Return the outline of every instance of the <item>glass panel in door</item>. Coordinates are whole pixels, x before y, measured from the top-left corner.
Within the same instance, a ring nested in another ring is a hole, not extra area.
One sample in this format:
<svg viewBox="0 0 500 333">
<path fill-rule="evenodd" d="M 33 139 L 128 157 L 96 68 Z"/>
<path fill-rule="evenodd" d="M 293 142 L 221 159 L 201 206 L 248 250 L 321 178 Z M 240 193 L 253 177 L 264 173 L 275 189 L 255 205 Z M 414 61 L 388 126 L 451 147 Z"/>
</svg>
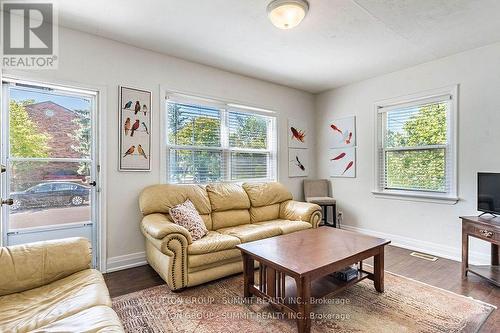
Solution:
<svg viewBox="0 0 500 333">
<path fill-rule="evenodd" d="M 96 236 L 95 191 L 96 169 L 93 133 L 94 112 L 96 99 L 95 93 L 83 91 L 76 92 L 57 87 L 4 81 L 3 90 L 5 98 L 2 113 L 2 161 L 7 167 L 7 171 L 3 176 L 2 197 L 10 199 L 10 206 L 3 206 L 4 241 L 9 245 L 41 240 L 78 236 L 87 237 L 95 245 Z"/>
<path fill-rule="evenodd" d="M 10 206 L 9 225 L 9 231 L 23 231 L 31 228 L 65 226 L 69 224 L 91 223 L 91 209 L 92 203 L 89 169 L 90 162 L 67 162 L 59 161 L 55 162 L 22 160 L 10 162 L 10 197 L 14 203 Z"/>
</svg>

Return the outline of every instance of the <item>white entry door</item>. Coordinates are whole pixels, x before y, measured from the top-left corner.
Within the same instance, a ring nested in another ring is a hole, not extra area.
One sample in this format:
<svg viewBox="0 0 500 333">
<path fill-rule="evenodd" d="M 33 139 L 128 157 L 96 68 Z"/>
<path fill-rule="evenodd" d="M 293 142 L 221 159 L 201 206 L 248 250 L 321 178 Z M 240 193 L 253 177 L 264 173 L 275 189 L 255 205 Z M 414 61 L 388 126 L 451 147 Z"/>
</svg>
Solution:
<svg viewBox="0 0 500 333">
<path fill-rule="evenodd" d="M 98 261 L 97 232 L 98 223 L 96 186 L 98 182 L 96 115 L 97 92 L 14 80 L 3 80 L 2 85 L 2 97 L 3 101 L 1 117 L 1 162 L 5 170 L 2 174 L 2 236 L 3 244 L 10 245 L 75 236 L 82 236 L 91 240 L 94 256 L 94 267 Z"/>
</svg>

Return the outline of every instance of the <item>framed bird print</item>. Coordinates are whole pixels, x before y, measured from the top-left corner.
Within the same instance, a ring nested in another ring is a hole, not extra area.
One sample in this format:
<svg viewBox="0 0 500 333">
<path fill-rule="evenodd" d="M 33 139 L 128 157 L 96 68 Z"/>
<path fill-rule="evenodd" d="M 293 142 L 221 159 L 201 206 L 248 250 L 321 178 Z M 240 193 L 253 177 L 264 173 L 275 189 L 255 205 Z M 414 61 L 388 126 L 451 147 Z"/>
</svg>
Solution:
<svg viewBox="0 0 500 333">
<path fill-rule="evenodd" d="M 356 120 L 355 116 L 349 116 L 351 117 L 340 118 L 333 120 L 328 123 L 328 130 L 330 134 L 330 143 L 329 141 L 330 148 L 339 148 L 352 147 L 356 146 L 356 125 L 355 127 Z"/>
<path fill-rule="evenodd" d="M 151 122 L 152 100 L 152 93 L 148 91 L 129 87 L 121 86 L 119 88 L 119 152 L 119 171 L 151 171 Z"/>
<path fill-rule="evenodd" d="M 308 149 L 303 149 L 289 148 L 289 177 L 307 177 L 309 174 L 309 168 Z"/>
<path fill-rule="evenodd" d="M 305 126 L 304 122 L 301 122 L 294 119 L 288 119 L 288 147 L 293 148 L 308 148 L 309 146 L 310 134 Z"/>
</svg>

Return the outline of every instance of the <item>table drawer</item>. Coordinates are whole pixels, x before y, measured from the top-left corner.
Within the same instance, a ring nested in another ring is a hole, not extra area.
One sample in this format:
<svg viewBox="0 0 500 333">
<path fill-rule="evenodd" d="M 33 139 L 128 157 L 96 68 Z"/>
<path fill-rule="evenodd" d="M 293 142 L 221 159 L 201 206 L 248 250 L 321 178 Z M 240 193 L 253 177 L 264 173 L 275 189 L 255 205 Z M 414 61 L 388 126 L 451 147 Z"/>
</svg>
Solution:
<svg viewBox="0 0 500 333">
<path fill-rule="evenodd" d="M 496 230 L 493 228 L 472 225 L 468 225 L 466 228 L 467 233 L 481 238 L 491 240 L 500 241 L 500 233 Z"/>
</svg>

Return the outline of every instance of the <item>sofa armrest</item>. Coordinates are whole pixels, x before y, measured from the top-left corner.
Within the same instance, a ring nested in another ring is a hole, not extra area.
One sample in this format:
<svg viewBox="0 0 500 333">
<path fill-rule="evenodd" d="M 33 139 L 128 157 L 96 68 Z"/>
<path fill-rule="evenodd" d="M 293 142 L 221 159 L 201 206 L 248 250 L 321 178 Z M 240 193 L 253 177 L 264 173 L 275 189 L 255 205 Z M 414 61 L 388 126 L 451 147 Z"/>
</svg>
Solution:
<svg viewBox="0 0 500 333">
<path fill-rule="evenodd" d="M 37 242 L 0 248 L 0 296 L 18 292 L 42 286 L 63 278 L 80 271 L 90 268 L 92 258 L 90 241 L 85 238 L 74 237 L 56 240 Z"/>
<path fill-rule="evenodd" d="M 148 262 L 160 275 L 164 279 L 171 290 L 176 290 L 181 289 L 187 286 L 187 247 L 193 242 L 190 234 L 187 229 L 174 223 L 169 221 L 166 215 L 158 213 L 150 214 L 144 217 L 141 223 L 141 229 L 146 238 L 146 251 Z"/>
<path fill-rule="evenodd" d="M 188 244 L 192 244 L 192 239 L 191 235 L 187 229 L 168 220 L 167 216 L 159 213 L 151 214 L 144 217 L 141 223 L 143 231 L 153 238 L 156 239 L 163 239 L 169 235 L 174 234 L 178 234 L 182 236 L 186 239 Z"/>
<path fill-rule="evenodd" d="M 282 219 L 303 221 L 311 223 L 312 227 L 315 228 L 319 225 L 322 216 L 321 207 L 316 204 L 294 201 L 295 200 L 290 200 L 284 202 L 280 204 L 280 218 Z"/>
</svg>

